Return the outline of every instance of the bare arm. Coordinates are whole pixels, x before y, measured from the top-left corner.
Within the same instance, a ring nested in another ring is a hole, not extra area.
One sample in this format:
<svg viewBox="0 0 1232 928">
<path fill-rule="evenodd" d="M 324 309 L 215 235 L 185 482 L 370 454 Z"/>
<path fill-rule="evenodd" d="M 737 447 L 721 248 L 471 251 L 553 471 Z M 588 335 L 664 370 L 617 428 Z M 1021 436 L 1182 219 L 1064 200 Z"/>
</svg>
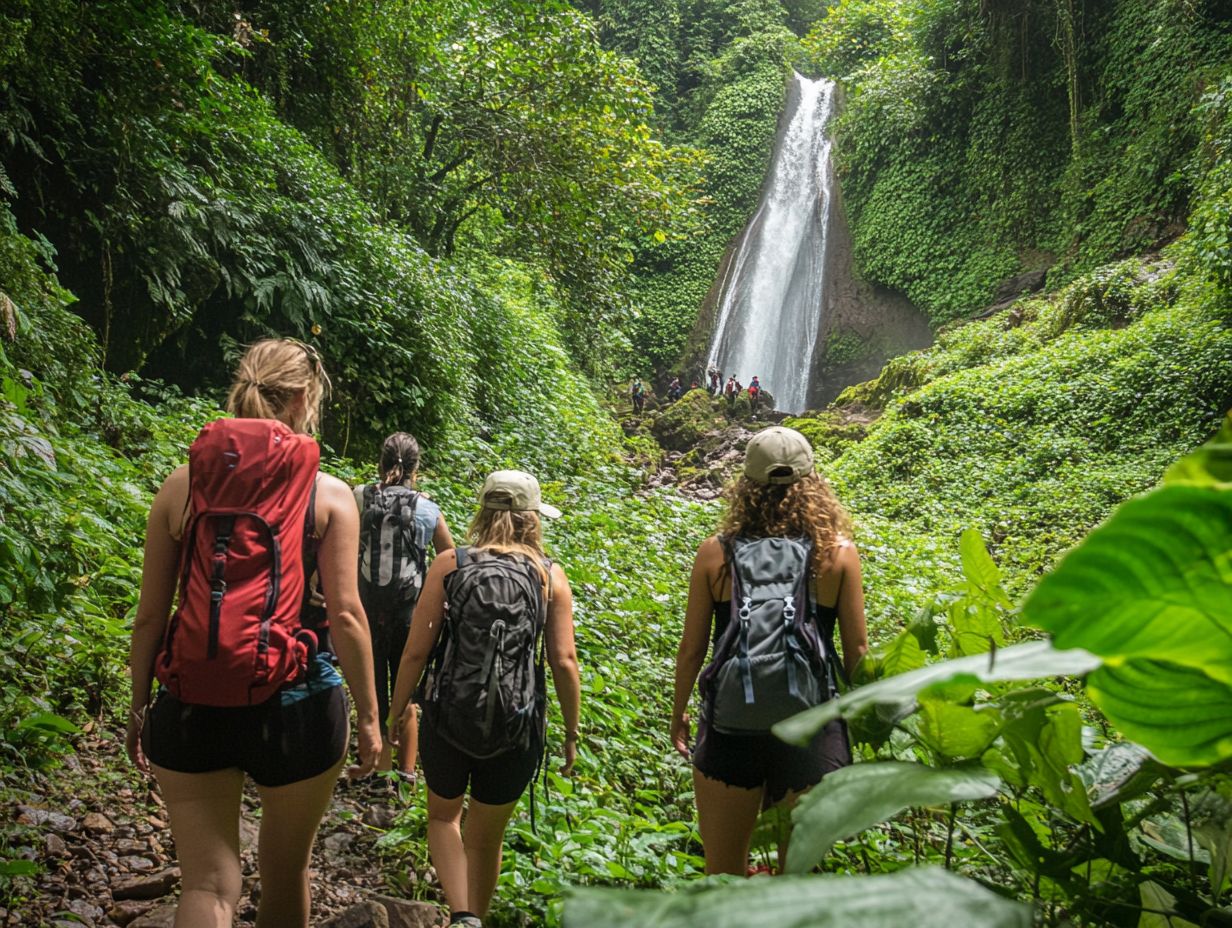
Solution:
<svg viewBox="0 0 1232 928">
<path fill-rule="evenodd" d="M 443 515 L 439 516 L 434 530 L 432 542 L 435 551 L 438 555 L 447 550 L 453 549 L 455 545 L 450 532 Z"/>
<path fill-rule="evenodd" d="M 837 607 L 844 666 L 850 678 L 868 650 L 867 635 L 861 564 L 858 551 L 854 543 L 846 543 L 837 551 L 836 560 L 842 571 L 842 577 Z"/>
<path fill-rule="evenodd" d="M 407 711 L 413 693 L 439 637 L 444 615 L 444 578 L 456 569 L 456 551 L 452 548 L 440 554 L 431 564 L 413 614 L 410 630 L 398 669 L 395 689 L 391 699 L 387 728 L 392 739 L 401 729 L 401 719 Z"/>
<path fill-rule="evenodd" d="M 547 623 L 545 628 L 547 660 L 552 672 L 554 686 L 565 726 L 565 765 L 562 773 L 570 774 L 575 763 L 580 713 L 580 681 L 574 634 L 572 592 L 566 575 L 560 565 L 552 564 L 552 597 L 548 605 Z"/>
<path fill-rule="evenodd" d="M 357 557 L 359 538 L 359 517 L 351 491 L 343 482 L 323 475 L 318 488 L 318 506 L 326 509 L 317 566 L 324 586 L 327 591 L 326 606 L 332 640 L 355 705 L 358 724 L 360 765 L 350 770 L 354 777 L 370 772 L 381 754 L 381 740 L 378 727 L 371 644 L 367 621 L 358 592 Z"/>
<path fill-rule="evenodd" d="M 675 749 L 687 758 L 689 754 L 689 728 L 688 707 L 692 690 L 706 656 L 714 608 L 712 580 L 717 570 L 721 568 L 723 557 L 721 545 L 716 537 L 710 537 L 699 547 L 692 570 L 683 634 L 678 649 L 676 664 L 674 698 L 671 726 L 671 735 Z"/>
<path fill-rule="evenodd" d="M 148 773 L 148 765 L 140 749 L 140 731 L 152 684 L 155 659 L 165 633 L 176 588 L 180 550 L 179 534 L 188 490 L 186 467 L 180 467 L 168 477 L 156 495 L 148 517 L 140 596 L 132 633 L 130 657 L 131 699 L 126 741 L 129 756 L 140 770 Z"/>
</svg>

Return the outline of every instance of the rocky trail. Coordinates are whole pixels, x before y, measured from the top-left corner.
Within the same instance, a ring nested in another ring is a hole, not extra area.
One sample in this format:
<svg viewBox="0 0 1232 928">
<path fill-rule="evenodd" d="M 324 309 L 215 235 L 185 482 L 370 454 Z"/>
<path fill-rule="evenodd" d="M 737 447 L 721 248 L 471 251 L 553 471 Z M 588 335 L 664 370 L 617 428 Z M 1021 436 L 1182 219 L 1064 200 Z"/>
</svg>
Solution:
<svg viewBox="0 0 1232 928">
<path fill-rule="evenodd" d="M 123 755 L 122 739 L 108 731 L 89 732 L 59 770 L 34 776 L 35 791 L 25 791 L 6 811 L 17 827 L 14 833 L 16 856 L 39 865 L 26 898 L 0 909 L 0 926 L 71 928 L 117 926 L 132 928 L 171 928 L 181 872 L 174 864 L 174 846 L 162 801 L 153 783 L 134 770 Z M 418 800 L 407 786 L 399 790 L 383 777 L 355 784 L 343 777 L 314 846 L 312 868 L 313 924 L 322 928 L 430 928 L 448 921 L 444 911 L 432 903 L 394 897 L 391 884 L 432 897 L 438 892 L 431 868 L 419 874 L 407 868 L 410 863 L 376 847 L 403 807 Z M 240 832 L 244 885 L 236 920 L 238 926 L 253 925 L 260 891 L 255 856 L 259 823 L 255 793 L 246 794 Z"/>
</svg>

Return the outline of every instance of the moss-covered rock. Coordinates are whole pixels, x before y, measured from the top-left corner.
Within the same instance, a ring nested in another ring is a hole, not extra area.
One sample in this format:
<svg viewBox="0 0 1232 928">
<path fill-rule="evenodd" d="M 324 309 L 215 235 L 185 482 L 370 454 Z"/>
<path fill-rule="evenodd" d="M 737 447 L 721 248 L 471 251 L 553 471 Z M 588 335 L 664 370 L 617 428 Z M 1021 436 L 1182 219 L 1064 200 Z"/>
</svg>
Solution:
<svg viewBox="0 0 1232 928">
<path fill-rule="evenodd" d="M 651 432 L 666 450 L 684 451 L 699 443 L 707 434 L 721 429 L 724 423 L 714 400 L 703 389 L 696 389 L 688 392 L 679 400 L 658 413 L 651 424 Z"/>
</svg>

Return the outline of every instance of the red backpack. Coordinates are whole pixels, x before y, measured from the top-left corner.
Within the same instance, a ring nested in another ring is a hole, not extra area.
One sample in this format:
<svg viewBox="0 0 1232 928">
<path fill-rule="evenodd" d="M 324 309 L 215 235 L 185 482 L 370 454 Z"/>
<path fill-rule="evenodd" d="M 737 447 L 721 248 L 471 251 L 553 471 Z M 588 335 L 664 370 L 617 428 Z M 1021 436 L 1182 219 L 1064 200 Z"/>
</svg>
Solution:
<svg viewBox="0 0 1232 928">
<path fill-rule="evenodd" d="M 304 537 L 311 510 L 320 455 L 318 444 L 311 437 L 295 433 L 281 422 L 263 419 L 223 419 L 205 425 L 189 450 L 189 516 L 182 539 L 179 599 L 156 663 L 156 676 L 177 698 L 189 703 L 214 706 L 242 706 L 262 703 L 303 672 L 315 650 L 315 634 L 301 627 L 300 612 L 304 594 Z"/>
</svg>

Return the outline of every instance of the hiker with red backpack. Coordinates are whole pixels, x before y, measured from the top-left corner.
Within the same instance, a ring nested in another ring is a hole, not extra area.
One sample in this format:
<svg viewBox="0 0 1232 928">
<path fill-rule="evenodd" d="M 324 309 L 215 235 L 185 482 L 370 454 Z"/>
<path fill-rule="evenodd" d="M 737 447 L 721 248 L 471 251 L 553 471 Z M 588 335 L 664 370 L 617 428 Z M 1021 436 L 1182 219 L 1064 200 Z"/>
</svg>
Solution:
<svg viewBox="0 0 1232 928">
<path fill-rule="evenodd" d="M 851 539 L 851 521 L 824 479 L 816 473 L 812 450 L 801 432 L 774 426 L 758 433 L 748 443 L 743 472 L 724 492 L 726 507 L 719 533 L 703 542 L 694 561 L 683 635 L 678 649 L 671 737 L 677 751 L 692 761 L 694 787 L 707 873 L 747 874 L 750 840 L 760 811 L 776 804 L 790 804 L 827 773 L 852 762 L 844 722 L 831 722 L 803 749 L 778 740 L 769 730 L 776 722 L 835 697 L 838 679 L 853 671 L 867 649 L 860 558 Z M 695 680 L 701 697 L 697 740 L 691 751 L 688 708 Z M 841 664 L 832 640 L 836 624 L 843 644 Z M 712 641 L 712 660 L 702 669 Z"/>
<path fill-rule="evenodd" d="M 531 783 L 545 756 L 546 656 L 564 723 L 564 774 L 570 774 L 576 758 L 580 704 L 580 685 L 573 630 L 571 589 L 563 570 L 544 555 L 540 515 L 556 519 L 560 511 L 543 503 L 537 479 L 522 471 L 498 471 L 488 476 L 479 495 L 480 508 L 467 532 L 471 545 L 444 552 L 432 563 L 415 612 L 390 711 L 389 730 L 396 734 L 411 707 L 412 689 L 423 710 L 420 732 L 421 763 L 428 790 L 428 841 L 430 855 L 451 912 L 450 924 L 477 928 L 486 914 L 499 876 L 504 830 L 521 795 Z M 470 796 L 463 830 L 463 806 L 468 790 Z"/>
<path fill-rule="evenodd" d="M 349 684 L 357 715 L 359 763 L 348 771 L 356 777 L 371 772 L 381 751 L 368 631 L 355 575 L 359 520 L 349 486 L 318 471 L 320 449 L 311 436 L 329 383 L 315 349 L 296 340 L 270 339 L 251 345 L 241 361 L 226 404 L 235 417 L 206 424 L 189 450 L 189 464 L 173 471 L 156 495 L 149 515 L 140 599 L 133 629 L 130 662 L 133 691 L 125 746 L 136 767 L 155 776 L 165 802 L 183 879 L 176 928 L 231 926 L 242 887 L 237 829 L 246 774 L 254 780 L 261 803 L 259 927 L 307 928 L 310 906 L 307 870 L 314 837 L 347 754 L 349 707 L 333 654 Z M 325 590 L 328 629 L 305 619 L 306 580 L 316 570 Z M 149 696 L 154 675 L 161 685 L 152 704 Z"/>
<path fill-rule="evenodd" d="M 386 726 L 391 697 L 414 610 L 426 575 L 428 545 L 438 554 L 455 546 L 439 506 L 415 488 L 421 451 L 415 437 L 402 431 L 388 436 L 383 443 L 379 459 L 380 480 L 376 483 L 356 487 L 354 493 L 360 516 L 359 576 L 360 592 L 371 634 L 379 715 L 384 745 L 377 770 L 386 771 L 392 768 L 392 746 Z M 412 711 L 395 739 L 399 745 L 397 772 L 401 779 L 414 784 L 418 736 L 417 716 Z"/>
</svg>

